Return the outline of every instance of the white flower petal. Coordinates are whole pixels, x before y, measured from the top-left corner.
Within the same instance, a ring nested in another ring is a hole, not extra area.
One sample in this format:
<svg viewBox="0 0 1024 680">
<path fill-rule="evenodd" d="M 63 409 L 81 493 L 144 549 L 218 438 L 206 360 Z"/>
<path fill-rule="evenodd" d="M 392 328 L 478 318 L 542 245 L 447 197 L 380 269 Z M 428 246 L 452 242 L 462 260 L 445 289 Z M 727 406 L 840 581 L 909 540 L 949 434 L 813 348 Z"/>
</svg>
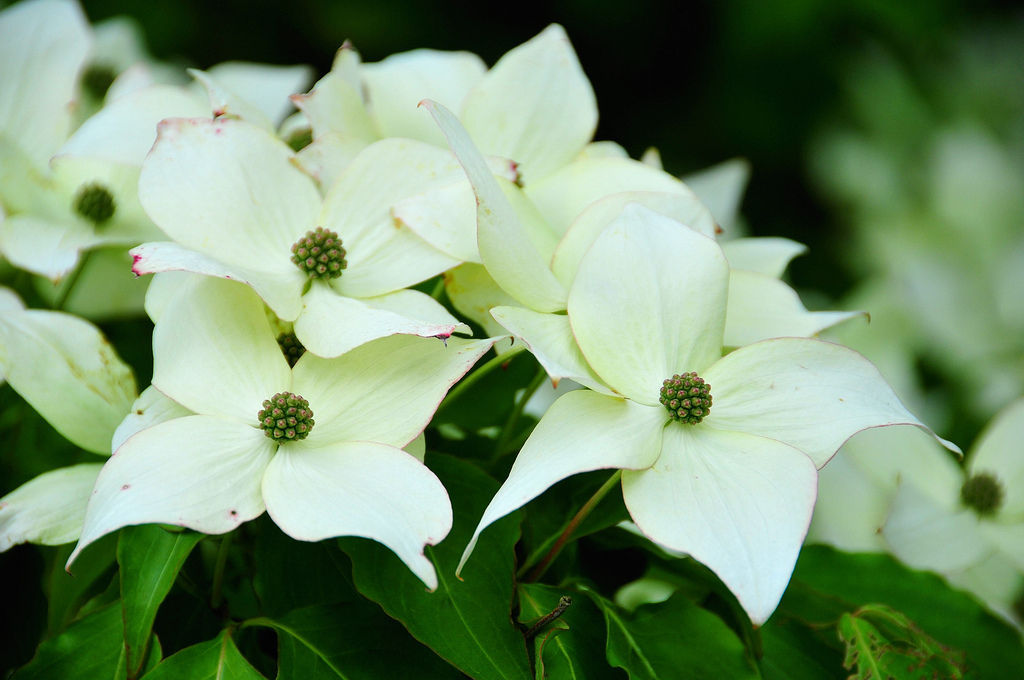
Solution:
<svg viewBox="0 0 1024 680">
<path fill-rule="evenodd" d="M 260 515 L 265 509 L 259 489 L 263 474 L 277 447 L 260 429 L 235 420 L 212 416 L 195 415 L 165 422 L 143 430 L 127 440 L 102 468 L 89 503 L 81 537 L 68 562 L 69 568 L 82 550 L 100 537 L 124 526 L 152 523 L 173 524 L 209 534 L 225 533 Z"/>
<path fill-rule="evenodd" d="M 821 468 L 849 437 L 866 428 L 900 424 L 915 425 L 929 432 L 928 428 L 909 413 L 875 367 L 861 355 L 847 348 L 820 340 L 797 338 L 781 338 L 764 341 L 738 349 L 718 361 L 701 375 L 711 387 L 713 405 L 705 423 L 717 429 L 741 431 L 777 439 L 801 449 Z M 958 446 L 938 439 L 944 446 L 959 453 Z"/>
<path fill-rule="evenodd" d="M 529 350 L 541 364 L 555 383 L 565 377 L 603 394 L 611 396 L 619 396 L 601 382 L 600 378 L 589 367 L 578 346 L 566 315 L 546 314 L 519 307 L 497 307 L 492 310 L 493 317 L 507 330 L 526 344 Z"/>
<path fill-rule="evenodd" d="M 132 270 L 137 276 L 165 272 L 188 272 L 240 282 L 251 287 L 279 317 L 285 320 L 295 320 L 302 308 L 302 288 L 306 279 L 294 264 L 289 269 L 270 271 L 255 270 L 240 265 L 224 263 L 204 253 L 170 242 L 144 243 L 130 251 L 133 258 Z"/>
<path fill-rule="evenodd" d="M 39 277 L 34 280 L 35 287 L 49 306 L 53 307 L 61 296 L 66 295 L 61 309 L 96 322 L 139 317 L 143 312 L 143 305 L 150 279 L 140 280 L 131 273 L 132 259 L 123 247 L 113 246 L 89 250 L 87 259 L 83 260 L 74 280 L 66 277 L 56 284 Z"/>
<path fill-rule="evenodd" d="M 309 94 L 292 96 L 292 101 L 306 116 L 309 121 L 314 138 L 318 139 L 328 134 L 334 134 L 341 139 L 361 142 L 364 147 L 378 138 L 378 134 L 364 106 L 359 92 L 342 74 L 330 72 L 318 81 Z"/>
<path fill-rule="evenodd" d="M 973 474 L 988 472 L 998 477 L 1005 493 L 1000 513 L 1006 515 L 1019 515 L 1024 512 L 1024 458 L 1021 454 L 1021 443 L 1024 439 L 1024 399 L 1019 399 L 1002 410 L 991 422 L 980 436 L 967 465 Z"/>
<path fill-rule="evenodd" d="M 396 334 L 446 338 L 456 331 L 462 332 L 467 328 L 448 314 L 442 306 L 423 294 L 415 291 L 398 291 L 387 295 L 359 300 L 341 295 L 327 285 L 315 282 L 303 298 L 304 310 L 294 323 L 294 331 L 302 344 L 310 351 L 322 357 L 336 357 L 372 340 Z"/>
<path fill-rule="evenodd" d="M 811 312 L 805 308 L 796 292 L 785 283 L 772 276 L 752 271 L 733 269 L 730 272 L 724 343 L 728 347 L 739 347 L 770 338 L 785 337 L 808 337 L 848 319 L 863 315 L 862 312 L 819 311 Z"/>
<path fill-rule="evenodd" d="M 811 517 L 816 491 L 816 471 L 812 462 L 798 450 L 776 441 L 735 432 L 716 431 L 709 428 L 671 423 L 665 430 L 661 456 L 651 469 L 623 473 L 623 497 L 632 517 L 643 533 L 657 543 L 689 554 L 713 570 L 735 595 L 755 625 L 766 621 L 777 605 L 787 585 Z"/>
<path fill-rule="evenodd" d="M 547 266 L 551 253 L 541 253 L 531 237 L 536 231 L 524 224 L 512 203 L 461 125 L 452 113 L 440 105 L 428 101 L 423 104 L 433 115 L 463 167 L 473 187 L 477 202 L 477 236 L 480 255 L 490 274 L 501 287 L 523 305 L 542 312 L 564 310 L 566 291 Z"/>
<path fill-rule="evenodd" d="M 260 128 L 236 119 L 224 118 L 213 121 L 202 119 L 169 119 L 160 124 L 158 138 L 144 165 L 139 182 L 139 198 L 146 211 L 161 229 L 181 245 L 206 254 L 228 264 L 282 275 L 297 268 L 291 261 L 290 248 L 297 239 L 317 225 L 316 218 L 320 205 L 320 196 L 312 180 L 294 165 L 294 155 L 284 143 Z"/>
<path fill-rule="evenodd" d="M 365 344 L 335 359 L 325 359 L 307 352 L 294 367 L 293 390 L 309 401 L 316 423 L 308 441 L 317 445 L 342 441 L 375 441 L 403 447 L 426 427 L 449 388 L 461 378 L 491 346 L 493 339 L 471 341 L 453 337 L 445 344 L 435 339 L 396 335 Z"/>
<path fill-rule="evenodd" d="M 234 93 L 211 75 L 197 69 L 187 69 L 188 72 L 206 91 L 214 118 L 224 117 L 231 119 L 240 119 L 250 124 L 269 132 L 274 132 L 274 124 L 259 108 Z"/>
<path fill-rule="evenodd" d="M 233 61 L 220 63 L 210 68 L 206 73 L 224 88 L 258 110 L 274 126 L 278 125 L 293 108 L 289 96 L 303 91 L 308 85 L 312 76 L 312 69 L 305 65 L 293 65 L 287 66 Z"/>
<path fill-rule="evenodd" d="M 629 204 L 595 242 L 581 263 L 569 296 L 569 318 L 578 344 L 591 367 L 611 388 L 642 404 L 657 404 L 662 382 L 676 373 L 702 370 L 720 356 L 725 315 L 728 267 L 720 248 L 713 240 L 640 205 Z"/>
<path fill-rule="evenodd" d="M 661 448 L 662 431 L 667 417 L 662 407 L 654 408 L 584 390 L 577 390 L 565 394 L 553 403 L 520 451 L 507 479 L 489 503 L 461 559 L 457 572 L 461 571 L 474 549 L 479 535 L 487 526 L 524 505 L 557 482 L 574 474 L 605 468 L 643 469 L 653 464 Z"/>
<path fill-rule="evenodd" d="M 558 245 L 552 259 L 552 269 L 565 286 L 571 286 L 582 258 L 599 235 L 622 211 L 628 203 L 637 203 L 688 226 L 709 237 L 714 237 L 714 223 L 708 211 L 691 192 L 668 193 L 631 191 L 616 193 L 593 202 L 575 219 Z"/>
<path fill-rule="evenodd" d="M 151 277 L 149 286 L 146 292 L 145 307 L 146 313 L 154 324 L 158 321 L 164 310 L 173 298 L 203 279 L 202 275 L 184 271 L 167 271 L 155 274 Z"/>
<path fill-rule="evenodd" d="M 553 23 L 535 37 L 505 54 L 466 98 L 461 117 L 469 134 L 484 152 L 511 158 L 522 166 L 524 181 L 529 182 L 544 177 L 575 158 L 594 135 L 598 114 L 595 96 L 563 28 Z"/>
<path fill-rule="evenodd" d="M 58 431 L 78 446 L 96 453 L 109 454 L 112 434 L 137 395 L 133 372 L 117 355 L 107 340 L 95 326 L 73 315 L 43 310 L 26 310 L 19 312 L 6 312 L 0 316 L 0 373 L 17 392 Z"/>
<path fill-rule="evenodd" d="M 15 266 L 45 277 L 55 282 L 64 278 L 77 264 L 81 252 L 101 243 L 103 239 L 83 221 L 72 220 L 60 221 L 28 214 L 20 214 L 7 217 L 0 222 L 0 253 Z"/>
<path fill-rule="evenodd" d="M 998 553 L 989 556 L 982 561 L 961 571 L 945 574 L 946 578 L 953 586 L 966 590 L 983 601 L 991 610 L 1018 627 L 1021 625 L 1019 616 L 1014 613 L 1013 603 L 1019 597 L 1024 574 L 1015 564 Z"/>
<path fill-rule="evenodd" d="M 0 553 L 15 545 L 27 542 L 46 545 L 59 545 L 77 540 L 81 531 L 87 504 L 102 463 L 88 463 L 57 469 L 41 474 L 0 499 Z"/>
<path fill-rule="evenodd" d="M 172 299 L 164 310 L 153 332 L 154 367 L 153 385 L 170 398 L 197 413 L 232 417 L 256 425 L 262 402 L 277 393 L 288 389 L 291 383 L 289 366 L 275 338 L 259 298 L 244 285 L 215 278 L 197 280 L 190 289 Z"/>
<path fill-rule="evenodd" d="M 751 237 L 722 242 L 721 245 L 729 262 L 731 269 L 757 272 L 777 278 L 781 276 L 793 258 L 806 252 L 808 247 L 800 243 L 781 237 Z"/>
<path fill-rule="evenodd" d="M 686 176 L 683 179 L 709 209 L 719 225 L 727 231 L 733 231 L 737 225 L 739 206 L 750 176 L 750 164 L 744 159 L 733 159 Z"/>
<path fill-rule="evenodd" d="M 86 156 L 111 162 L 140 166 L 156 140 L 158 123 L 165 118 L 178 117 L 188 118 L 210 116 L 209 106 L 198 97 L 183 88 L 166 85 L 155 85 L 127 94 L 109 103 L 82 124 L 60 149 L 60 154 Z"/>
<path fill-rule="evenodd" d="M 262 489 L 268 512 L 285 533 L 300 540 L 315 541 L 337 536 L 360 536 L 376 540 L 390 549 L 432 590 L 438 586 L 433 563 L 424 555 L 424 546 L 438 544 L 448 533 L 452 524 L 452 510 L 446 490 L 433 473 L 415 458 L 397 448 L 373 442 L 347 442 L 315 447 L 303 443 L 283 445 L 271 462 L 264 477 Z"/>
<path fill-rule="evenodd" d="M 1010 559 L 1020 570 L 1024 571 L 1024 522 L 1019 521 L 1003 524 L 997 520 L 981 522 L 980 529 L 989 542 L 999 548 L 1003 555 Z M 958 539 L 953 537 L 953 541 Z"/>
<path fill-rule="evenodd" d="M 42 168 L 67 136 L 71 124 L 72 104 L 76 90 L 78 74 L 89 52 L 91 40 L 89 26 L 77 3 L 65 0 L 37 0 L 33 2 L 23 2 L 0 12 L 0 136 L 6 136 L 30 156 L 36 166 Z"/>
<path fill-rule="evenodd" d="M 467 52 L 448 52 L 425 49 L 419 49 L 390 56 L 380 62 L 363 64 L 362 72 L 373 117 L 377 121 L 381 137 L 406 137 L 444 146 L 444 138 L 430 120 L 417 106 L 422 99 L 429 98 L 440 102 L 450 109 L 459 110 L 467 93 L 483 77 L 486 67 L 477 55 Z"/>
<path fill-rule="evenodd" d="M 464 179 L 408 198 L 395 205 L 392 210 L 395 220 L 401 222 L 434 247 L 460 261 L 480 263 L 481 258 L 477 244 L 476 207 L 472 186 Z"/>
<path fill-rule="evenodd" d="M 111 444 L 111 451 L 115 451 L 130 437 L 142 430 L 160 423 L 195 414 L 171 399 L 151 385 L 142 392 L 132 405 L 131 410 L 114 431 Z"/>
<path fill-rule="evenodd" d="M 442 253 L 418 237 L 405 225 L 395 223 L 390 208 L 404 199 L 432 188 L 450 184 L 461 175 L 457 162 L 449 151 L 407 139 L 386 139 L 369 146 L 358 155 L 330 189 L 324 201 L 318 224 L 335 231 L 340 237 L 346 250 L 347 268 L 335 285 L 349 297 L 369 297 L 394 291 L 427 279 L 457 264 L 457 260 Z"/>
<path fill-rule="evenodd" d="M 625 192 L 646 192 L 691 195 L 692 191 L 675 177 L 637 161 L 626 158 L 599 158 L 582 158 L 569 164 L 539 182 L 527 185 L 524 191 L 546 220 L 556 236 L 560 237 L 566 233 L 574 220 L 591 204 L 613 194 Z"/>
<path fill-rule="evenodd" d="M 299 151 L 296 157 L 297 166 L 317 181 L 323 190 L 332 186 L 358 155 L 368 144 L 363 140 L 344 137 L 336 133 L 329 133 L 321 136 Z"/>
<path fill-rule="evenodd" d="M 914 484 L 901 484 L 893 499 L 889 515 L 883 528 L 883 534 L 892 553 L 911 567 L 941 572 L 961 570 L 979 561 L 992 551 L 992 546 L 979 529 L 978 517 L 970 510 L 958 505 L 955 497 L 940 502 L 923 493 Z"/>
</svg>

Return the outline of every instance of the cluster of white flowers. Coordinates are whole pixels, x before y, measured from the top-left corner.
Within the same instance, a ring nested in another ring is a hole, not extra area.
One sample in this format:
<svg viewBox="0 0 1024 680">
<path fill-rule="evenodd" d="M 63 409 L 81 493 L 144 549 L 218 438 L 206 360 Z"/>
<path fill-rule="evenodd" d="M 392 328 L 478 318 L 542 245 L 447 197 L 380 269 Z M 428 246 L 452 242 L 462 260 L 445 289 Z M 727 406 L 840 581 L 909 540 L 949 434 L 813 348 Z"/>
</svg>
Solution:
<svg viewBox="0 0 1024 680">
<path fill-rule="evenodd" d="M 1024 181 L 1024 146 L 1021 134 L 1024 106 L 1018 91 L 1021 27 L 1010 24 L 991 35 L 963 35 L 940 63 L 929 65 L 943 74 L 935 79 L 892 56 L 877 52 L 858 61 L 848 84 L 850 105 L 846 121 L 825 128 L 817 143 L 814 171 L 829 197 L 842 203 L 852 228 L 849 255 L 865 277 L 850 302 L 872 309 L 872 326 L 851 324 L 832 333 L 873 360 L 905 400 L 935 424 L 961 425 L 974 419 L 987 422 L 961 466 L 926 436 L 902 427 L 857 434 L 821 475 L 818 505 L 808 538 L 852 551 L 889 551 L 911 566 L 941 573 L 951 583 L 969 591 L 1019 627 L 1024 627 L 1024 457 L 1020 444 L 1024 432 L 1024 299 L 1020 294 L 1024 272 L 1024 198 L 1018 188 Z M 927 386 L 918 365 L 923 362 L 934 376 Z"/>
<path fill-rule="evenodd" d="M 166 84 L 160 66 L 104 60 L 77 6 L 67 0 L 29 0 L 0 13 L 0 251 L 10 264 L 58 283 L 54 306 L 96 317 L 138 310 L 146 281 L 145 310 L 153 322 L 153 385 L 138 395 L 130 372 L 89 322 L 62 311 L 27 310 L 13 293 L 0 297 L 0 368 L 12 387 L 69 440 L 110 460 L 49 472 L 0 500 L 0 549 L 22 541 L 79 542 L 70 562 L 91 542 L 126 525 L 160 522 L 218 535 L 266 512 L 288 535 L 305 541 L 354 534 L 388 546 L 431 589 L 438 579 L 423 547 L 444 540 L 454 519 L 446 490 L 423 462 L 423 434 L 447 391 L 490 350 L 532 352 L 554 383 L 567 378 L 582 387 L 558 398 L 544 414 L 478 525 L 476 534 L 569 475 L 597 469 L 620 469 L 624 501 L 639 531 L 661 546 L 689 554 L 715 571 L 756 624 L 767 620 L 786 587 L 814 507 L 818 471 L 850 436 L 867 428 L 906 423 L 928 431 L 902 404 L 872 364 L 850 349 L 810 337 L 854 314 L 807 311 L 780 275 L 802 246 L 780 238 L 732 239 L 727 231 L 746 177 L 736 164 L 700 174 L 690 186 L 662 170 L 652 156 L 634 161 L 616 143 L 592 141 L 598 117 L 594 95 L 562 27 L 552 25 L 487 68 L 474 54 L 417 50 L 365 65 L 347 44 L 338 51 L 332 70 L 303 95 L 307 69 L 230 64 L 191 74 L 197 84 Z M 434 297 L 410 288 L 440 275 L 453 309 L 492 335 L 466 340 L 469 329 Z M 117 76 L 85 119 L 85 74 L 101 64 Z"/>
</svg>

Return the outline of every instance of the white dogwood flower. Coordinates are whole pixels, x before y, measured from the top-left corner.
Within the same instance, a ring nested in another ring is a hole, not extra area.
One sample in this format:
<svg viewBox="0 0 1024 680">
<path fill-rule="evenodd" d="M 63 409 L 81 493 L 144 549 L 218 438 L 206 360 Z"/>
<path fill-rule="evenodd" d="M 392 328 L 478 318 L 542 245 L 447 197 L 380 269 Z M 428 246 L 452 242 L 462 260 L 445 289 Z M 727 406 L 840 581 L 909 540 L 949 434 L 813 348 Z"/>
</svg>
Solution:
<svg viewBox="0 0 1024 680">
<path fill-rule="evenodd" d="M 295 332 L 307 349 L 322 356 L 336 356 L 373 339 L 397 333 L 446 337 L 456 330 L 469 330 L 429 296 L 404 288 L 451 268 L 457 262 L 428 245 L 406 228 L 394 223 L 388 208 L 402 197 L 461 172 L 449 152 L 411 140 L 387 139 L 365 149 L 322 200 L 313 181 L 295 166 L 294 152 L 270 133 L 240 120 L 222 119 L 173 119 L 162 122 L 157 142 L 144 165 L 139 185 L 140 200 L 151 217 L 175 242 L 147 243 L 133 249 L 135 274 L 183 270 L 244 282 L 251 286 L 281 319 L 295 322 Z"/>
<path fill-rule="evenodd" d="M 769 339 L 722 355 L 730 269 L 720 247 L 711 239 L 640 206 L 627 206 L 584 255 L 569 293 L 567 321 L 591 374 L 589 389 L 563 395 L 550 408 L 520 452 L 508 478 L 489 505 L 464 556 L 465 563 L 481 530 L 569 475 L 602 468 L 623 468 L 622 489 L 627 508 L 642 532 L 661 546 L 687 553 L 711 568 L 728 586 L 756 624 L 767 620 L 785 589 L 811 516 L 816 490 L 816 472 L 852 434 L 865 428 L 904 423 L 925 427 L 906 410 L 873 365 L 851 350 L 823 341 L 800 338 Z"/>
<path fill-rule="evenodd" d="M 305 352 L 291 365 L 270 327 L 261 300 L 244 286 L 214 278 L 199 278 L 193 289 L 170 300 L 154 330 L 154 386 L 196 415 L 172 418 L 129 436 L 104 466 L 90 500 L 81 537 L 69 565 L 90 542 L 123 526 L 147 523 L 175 524 L 213 535 L 226 532 L 266 511 L 287 534 L 301 540 L 314 541 L 345 534 L 373 538 L 390 548 L 432 589 L 437 583 L 432 563 L 423 555 L 424 545 L 437 543 L 448 533 L 452 519 L 450 503 L 442 484 L 418 459 L 400 449 L 415 439 L 429 421 L 446 392 L 494 342 L 453 339 L 446 346 L 435 340 L 399 335 L 369 343 L 333 361 Z"/>
</svg>

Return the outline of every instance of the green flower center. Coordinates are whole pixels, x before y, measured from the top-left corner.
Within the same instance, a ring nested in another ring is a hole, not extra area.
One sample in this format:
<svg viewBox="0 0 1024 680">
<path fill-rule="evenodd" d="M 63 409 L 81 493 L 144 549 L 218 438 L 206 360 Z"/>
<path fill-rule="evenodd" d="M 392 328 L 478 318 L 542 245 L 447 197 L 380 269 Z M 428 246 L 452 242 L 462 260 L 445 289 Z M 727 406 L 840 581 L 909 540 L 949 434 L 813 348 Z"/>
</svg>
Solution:
<svg viewBox="0 0 1024 680">
<path fill-rule="evenodd" d="M 94 98 L 102 101 L 117 75 L 116 71 L 110 66 L 102 63 L 89 65 L 82 75 L 81 82 L 83 89 Z"/>
<path fill-rule="evenodd" d="M 980 516 L 986 516 L 993 515 L 1002 504 L 1004 497 L 1004 490 L 997 477 L 989 473 L 982 472 L 974 475 L 965 481 L 961 489 L 961 500 L 964 505 L 972 509 Z"/>
<path fill-rule="evenodd" d="M 710 392 L 710 386 L 694 372 L 689 372 L 682 374 L 677 374 L 665 380 L 660 391 L 660 401 L 667 409 L 672 419 L 689 424 L 696 424 L 700 422 L 709 414 L 712 403 L 712 396 Z"/>
<path fill-rule="evenodd" d="M 73 207 L 75 212 L 82 217 L 92 222 L 96 225 L 100 225 L 110 219 L 116 213 L 116 203 L 113 196 L 106 187 L 98 183 L 90 183 L 82 186 L 78 189 L 73 200 Z"/>
<path fill-rule="evenodd" d="M 337 233 L 318 226 L 315 230 L 307 232 L 305 236 L 298 240 L 291 248 L 292 255 L 291 259 L 310 279 L 319 278 L 339 278 L 348 264 L 345 258 L 346 252 Z"/>
<path fill-rule="evenodd" d="M 294 367 L 300 357 L 305 353 L 306 349 L 298 340 L 294 333 L 289 332 L 280 334 L 277 338 L 277 341 L 290 366 Z"/>
<path fill-rule="evenodd" d="M 308 436 L 315 422 L 308 401 L 299 396 L 289 392 L 281 392 L 263 402 L 263 407 L 258 414 L 259 423 L 267 436 L 277 442 L 296 441 L 304 439 Z"/>
</svg>

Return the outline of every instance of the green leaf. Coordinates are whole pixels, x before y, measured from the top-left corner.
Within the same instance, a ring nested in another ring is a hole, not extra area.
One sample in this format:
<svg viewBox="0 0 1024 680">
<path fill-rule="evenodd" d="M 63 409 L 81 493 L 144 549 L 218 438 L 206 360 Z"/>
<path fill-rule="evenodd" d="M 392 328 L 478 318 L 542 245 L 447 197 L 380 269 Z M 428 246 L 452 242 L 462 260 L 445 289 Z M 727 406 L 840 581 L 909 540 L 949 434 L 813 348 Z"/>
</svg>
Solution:
<svg viewBox="0 0 1024 680">
<path fill-rule="evenodd" d="M 920 629 L 942 644 L 966 652 L 967 676 L 982 679 L 1005 680 L 1007 668 L 1024 668 L 1024 649 L 1019 632 L 987 611 L 982 605 L 968 594 L 952 589 L 938 575 L 911 570 L 885 554 L 848 554 L 823 546 L 806 546 L 802 551 L 788 589 L 773 618 L 793 619 L 812 626 L 836 626 L 843 614 L 851 613 L 868 604 L 883 603 L 902 613 Z"/>
<path fill-rule="evenodd" d="M 74 622 L 61 634 L 42 643 L 31 661 L 12 675 L 14 680 L 126 680 L 126 671 L 121 608 L 116 601 Z M 160 646 L 155 641 L 152 646 L 156 651 Z"/>
<path fill-rule="evenodd" d="M 158 609 L 171 588 L 187 557 L 204 535 L 196 532 L 169 532 L 156 525 L 127 526 L 121 532 L 117 548 L 117 559 L 120 566 L 120 578 L 124 627 L 124 640 L 129 678 L 137 678 L 145 659 L 146 647 Z"/>
<path fill-rule="evenodd" d="M 70 574 L 64 568 L 75 544 L 68 544 L 58 547 L 54 555 L 52 567 L 47 581 L 48 611 L 47 636 L 51 637 L 67 626 L 75 617 L 81 605 L 90 597 L 98 593 L 109 583 L 115 560 L 117 534 L 111 534 L 88 546 L 77 558 Z"/>
<path fill-rule="evenodd" d="M 587 593 L 604 614 L 608 632 L 606 652 L 608 661 L 614 666 L 625 669 L 634 680 L 673 680 L 677 678 L 723 678 L 736 679 L 760 677 L 756 667 L 747 655 L 743 644 L 722 620 L 678 594 L 661 604 L 641 606 L 632 617 L 624 614 L 610 601 L 588 589 Z"/>
<path fill-rule="evenodd" d="M 264 680 L 264 676 L 253 668 L 238 650 L 228 630 L 224 630 L 214 639 L 188 647 L 169 657 L 143 676 L 145 680 Z"/>
<path fill-rule="evenodd" d="M 513 622 L 511 612 L 514 578 L 514 547 L 518 539 L 518 517 L 513 515 L 496 523 L 484 532 L 459 581 L 453 574 L 478 518 L 498 487 L 497 483 L 474 466 L 449 456 L 431 454 L 427 461 L 447 489 L 452 500 L 455 526 L 441 545 L 426 548 L 426 555 L 435 563 L 440 584 L 434 593 L 426 591 L 423 585 L 391 551 L 374 542 L 356 539 L 343 539 L 340 544 L 352 559 L 354 580 L 359 591 L 380 604 L 389 615 L 403 623 L 411 634 L 475 680 L 519 680 L 530 678 L 529 658 L 524 638 Z"/>
<path fill-rule="evenodd" d="M 547 554 L 577 512 L 608 479 L 611 472 L 607 470 L 600 470 L 592 473 L 574 476 L 560 482 L 549 491 L 529 502 L 524 508 L 523 543 L 527 551 L 527 556 L 520 568 L 520 574 L 526 574 Z M 617 489 L 601 500 L 572 533 L 569 545 L 581 538 L 615 525 L 630 518 L 620 493 Z M 564 564 L 569 561 L 556 559 L 555 563 Z"/>
<path fill-rule="evenodd" d="M 268 518 L 257 520 L 259 531 L 255 544 L 255 551 L 253 585 L 265 615 L 272 617 L 280 616 L 293 609 L 312 605 L 350 601 L 360 598 L 352 583 L 350 561 L 333 540 L 312 543 L 293 539 L 285 534 Z"/>
<path fill-rule="evenodd" d="M 374 603 L 362 599 L 341 604 L 319 605 L 295 610 L 278 619 L 255 619 L 247 624 L 267 626 L 277 630 L 279 642 L 279 680 L 379 680 L 383 678 L 427 678 L 441 680 L 460 678 L 460 674 L 409 636 L 398 623 L 384 615 Z"/>
<path fill-rule="evenodd" d="M 842 614 L 838 628 L 840 637 L 846 644 L 845 668 L 856 671 L 854 678 L 861 680 L 888 678 L 895 680 L 917 680 L 923 677 L 939 677 L 959 680 L 963 678 L 963 655 L 941 645 L 918 629 L 906 616 L 884 605 L 868 605 L 851 614 Z"/>
<path fill-rule="evenodd" d="M 520 621 L 528 627 L 555 609 L 562 595 L 572 594 L 573 602 L 555 623 L 539 631 L 534 638 L 535 676 L 538 680 L 611 680 L 625 678 L 625 673 L 608 665 L 603 654 L 606 636 L 601 613 L 587 597 L 577 592 L 539 584 L 522 584 L 519 589 Z"/>
<path fill-rule="evenodd" d="M 783 621 L 781 617 L 773 617 L 760 629 L 763 651 L 761 666 L 762 673 L 766 680 L 846 680 L 848 675 L 842 668 L 842 654 L 831 644 L 834 631 L 830 628 L 814 629 L 791 620 Z"/>
</svg>

